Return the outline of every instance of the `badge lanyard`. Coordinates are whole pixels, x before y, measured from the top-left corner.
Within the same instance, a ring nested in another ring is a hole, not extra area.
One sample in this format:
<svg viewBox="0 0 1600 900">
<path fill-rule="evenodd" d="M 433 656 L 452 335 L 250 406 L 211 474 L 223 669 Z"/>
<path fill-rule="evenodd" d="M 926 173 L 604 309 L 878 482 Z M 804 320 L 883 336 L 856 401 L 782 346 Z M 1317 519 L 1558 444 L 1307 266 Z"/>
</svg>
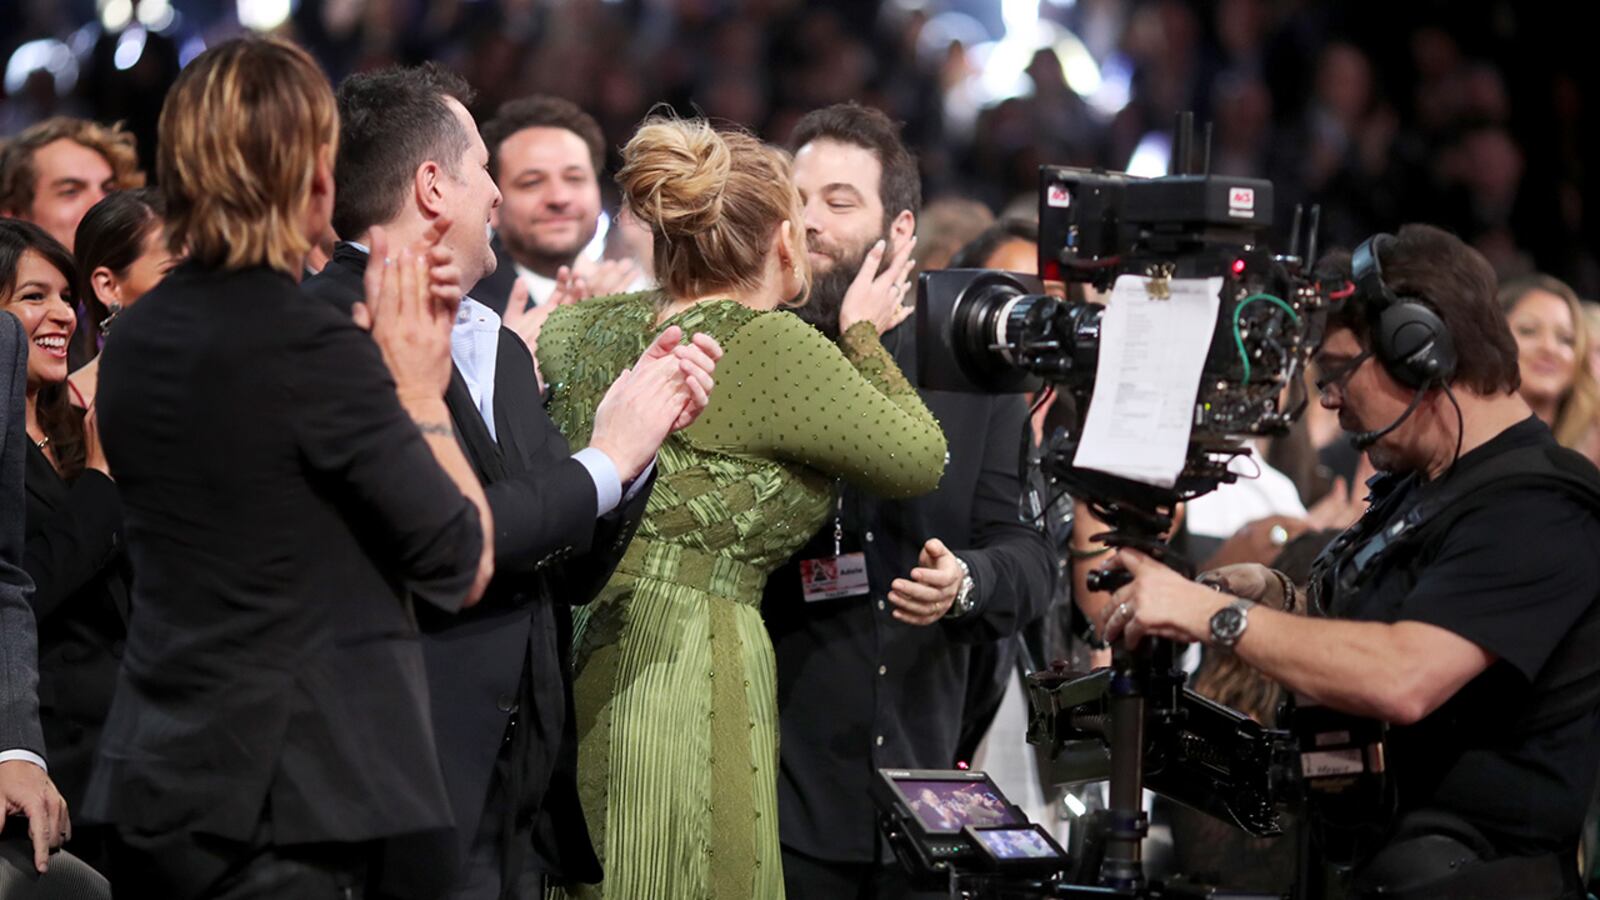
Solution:
<svg viewBox="0 0 1600 900">
<path fill-rule="evenodd" d="M 809 602 L 864 596 L 870 592 L 864 552 L 844 553 L 842 545 L 844 533 L 842 518 L 844 496 L 841 482 L 836 479 L 834 485 L 835 501 L 835 514 L 833 534 L 833 552 L 832 556 L 801 560 L 799 565 L 803 597 Z"/>
</svg>

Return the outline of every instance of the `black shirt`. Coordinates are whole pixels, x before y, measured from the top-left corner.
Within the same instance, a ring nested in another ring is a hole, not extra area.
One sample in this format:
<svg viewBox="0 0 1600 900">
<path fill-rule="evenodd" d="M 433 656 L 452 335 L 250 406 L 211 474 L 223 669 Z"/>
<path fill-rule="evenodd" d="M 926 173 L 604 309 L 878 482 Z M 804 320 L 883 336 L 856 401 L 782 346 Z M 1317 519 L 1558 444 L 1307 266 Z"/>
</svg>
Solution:
<svg viewBox="0 0 1600 900">
<path fill-rule="evenodd" d="M 1388 622 L 1413 621 L 1439 626 L 1484 648 L 1498 658 L 1436 711 L 1414 724 L 1390 729 L 1390 771 L 1398 789 L 1400 816 L 1417 809 L 1438 809 L 1457 815 L 1482 831 L 1501 854 L 1523 855 L 1570 850 L 1576 844 L 1600 762 L 1600 717 L 1593 713 L 1534 732 L 1518 733 L 1509 720 L 1533 702 L 1533 681 L 1564 636 L 1600 594 L 1600 520 L 1575 497 L 1554 486 L 1519 487 L 1497 492 L 1491 506 L 1466 513 L 1442 539 L 1430 559 L 1379 571 L 1356 596 L 1333 598 L 1329 612 L 1343 618 Z M 1460 458 L 1455 469 L 1465 471 L 1509 450 L 1556 443 L 1547 426 L 1531 416 Z M 1392 522 L 1442 484 L 1410 479 L 1381 502 L 1377 524 Z"/>
<path fill-rule="evenodd" d="M 1028 411 L 1021 397 L 960 394 L 923 390 L 920 395 L 941 424 L 948 439 L 949 461 L 937 491 L 905 501 L 889 501 L 843 489 L 843 551 L 864 550 L 870 587 L 869 595 L 809 603 L 802 600 L 797 560 L 833 554 L 833 523 L 768 580 L 762 610 L 776 650 L 781 751 L 778 790 L 781 840 L 786 847 L 819 859 L 864 862 L 877 858 L 875 814 L 868 792 L 877 767 L 948 768 L 954 765 L 973 646 L 1012 635 L 1044 612 L 1051 600 L 1055 568 L 1048 539 L 1018 515 L 1023 489 L 1017 473 Z M 925 541 L 936 536 L 971 567 L 978 608 L 962 618 L 917 627 L 895 619 L 886 597 L 892 580 L 909 576 Z M 885 344 L 907 375 L 914 373 L 914 324 L 909 322 L 885 335 Z"/>
</svg>

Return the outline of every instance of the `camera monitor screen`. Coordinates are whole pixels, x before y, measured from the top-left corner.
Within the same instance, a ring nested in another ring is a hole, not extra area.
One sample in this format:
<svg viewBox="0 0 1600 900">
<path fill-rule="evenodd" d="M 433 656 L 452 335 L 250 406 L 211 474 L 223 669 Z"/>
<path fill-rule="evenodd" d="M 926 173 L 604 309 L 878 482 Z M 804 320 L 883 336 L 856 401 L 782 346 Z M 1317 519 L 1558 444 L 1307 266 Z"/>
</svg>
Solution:
<svg viewBox="0 0 1600 900">
<path fill-rule="evenodd" d="M 895 779 L 894 783 L 923 827 L 930 832 L 947 833 L 959 832 L 963 827 L 1020 824 L 1023 820 L 991 781 L 986 779 L 975 780 Z"/>
<path fill-rule="evenodd" d="M 1033 826 L 1013 828 L 993 828 L 973 831 L 974 835 L 988 855 L 997 861 L 1020 860 L 1062 859 L 1062 852 Z"/>
</svg>

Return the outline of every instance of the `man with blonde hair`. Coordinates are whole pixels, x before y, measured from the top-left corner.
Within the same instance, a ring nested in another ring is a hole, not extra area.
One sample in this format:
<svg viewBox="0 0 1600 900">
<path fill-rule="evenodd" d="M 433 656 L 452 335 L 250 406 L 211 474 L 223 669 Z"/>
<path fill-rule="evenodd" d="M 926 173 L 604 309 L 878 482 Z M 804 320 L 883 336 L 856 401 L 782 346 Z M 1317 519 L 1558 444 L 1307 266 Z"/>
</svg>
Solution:
<svg viewBox="0 0 1600 900">
<path fill-rule="evenodd" d="M 119 125 L 108 127 L 89 120 L 57 116 L 34 124 L 0 148 L 0 215 L 34 222 L 71 251 L 78 223 L 92 206 L 112 191 L 143 187 L 146 178 L 139 169 L 134 136 Z"/>
<path fill-rule="evenodd" d="M 119 318 L 117 336 L 104 353 L 97 406 L 103 443 L 117 478 L 135 581 L 126 651 L 84 805 L 86 817 L 115 825 L 111 874 L 121 893 L 167 898 L 437 897 L 453 873 L 454 825 L 436 751 L 414 604 L 454 611 L 477 601 L 493 572 L 493 517 L 455 436 L 444 400 L 461 278 L 439 225 L 406 250 L 375 232 L 359 321 L 303 294 L 297 282 L 312 244 L 330 225 L 339 124 L 331 87 L 306 52 L 278 39 L 243 39 L 214 46 L 188 65 L 169 92 L 161 116 L 158 168 L 172 244 L 187 247 L 189 260 Z"/>
</svg>

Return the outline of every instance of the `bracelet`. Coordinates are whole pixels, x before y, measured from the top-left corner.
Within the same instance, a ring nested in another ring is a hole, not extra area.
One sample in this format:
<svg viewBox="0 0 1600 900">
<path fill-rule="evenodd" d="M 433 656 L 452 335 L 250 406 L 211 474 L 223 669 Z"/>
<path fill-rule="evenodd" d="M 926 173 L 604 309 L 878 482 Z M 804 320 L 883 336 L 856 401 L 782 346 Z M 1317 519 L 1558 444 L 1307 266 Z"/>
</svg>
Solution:
<svg viewBox="0 0 1600 900">
<path fill-rule="evenodd" d="M 1290 613 L 1294 612 L 1297 605 L 1297 594 L 1295 586 L 1289 576 L 1280 570 L 1274 569 L 1268 569 L 1279 581 L 1283 600 L 1282 611 Z"/>
<path fill-rule="evenodd" d="M 1105 546 L 1095 549 L 1087 550 L 1069 546 L 1067 548 L 1068 555 L 1074 560 L 1081 560 L 1092 559 L 1111 552 L 1116 548 Z"/>
</svg>

